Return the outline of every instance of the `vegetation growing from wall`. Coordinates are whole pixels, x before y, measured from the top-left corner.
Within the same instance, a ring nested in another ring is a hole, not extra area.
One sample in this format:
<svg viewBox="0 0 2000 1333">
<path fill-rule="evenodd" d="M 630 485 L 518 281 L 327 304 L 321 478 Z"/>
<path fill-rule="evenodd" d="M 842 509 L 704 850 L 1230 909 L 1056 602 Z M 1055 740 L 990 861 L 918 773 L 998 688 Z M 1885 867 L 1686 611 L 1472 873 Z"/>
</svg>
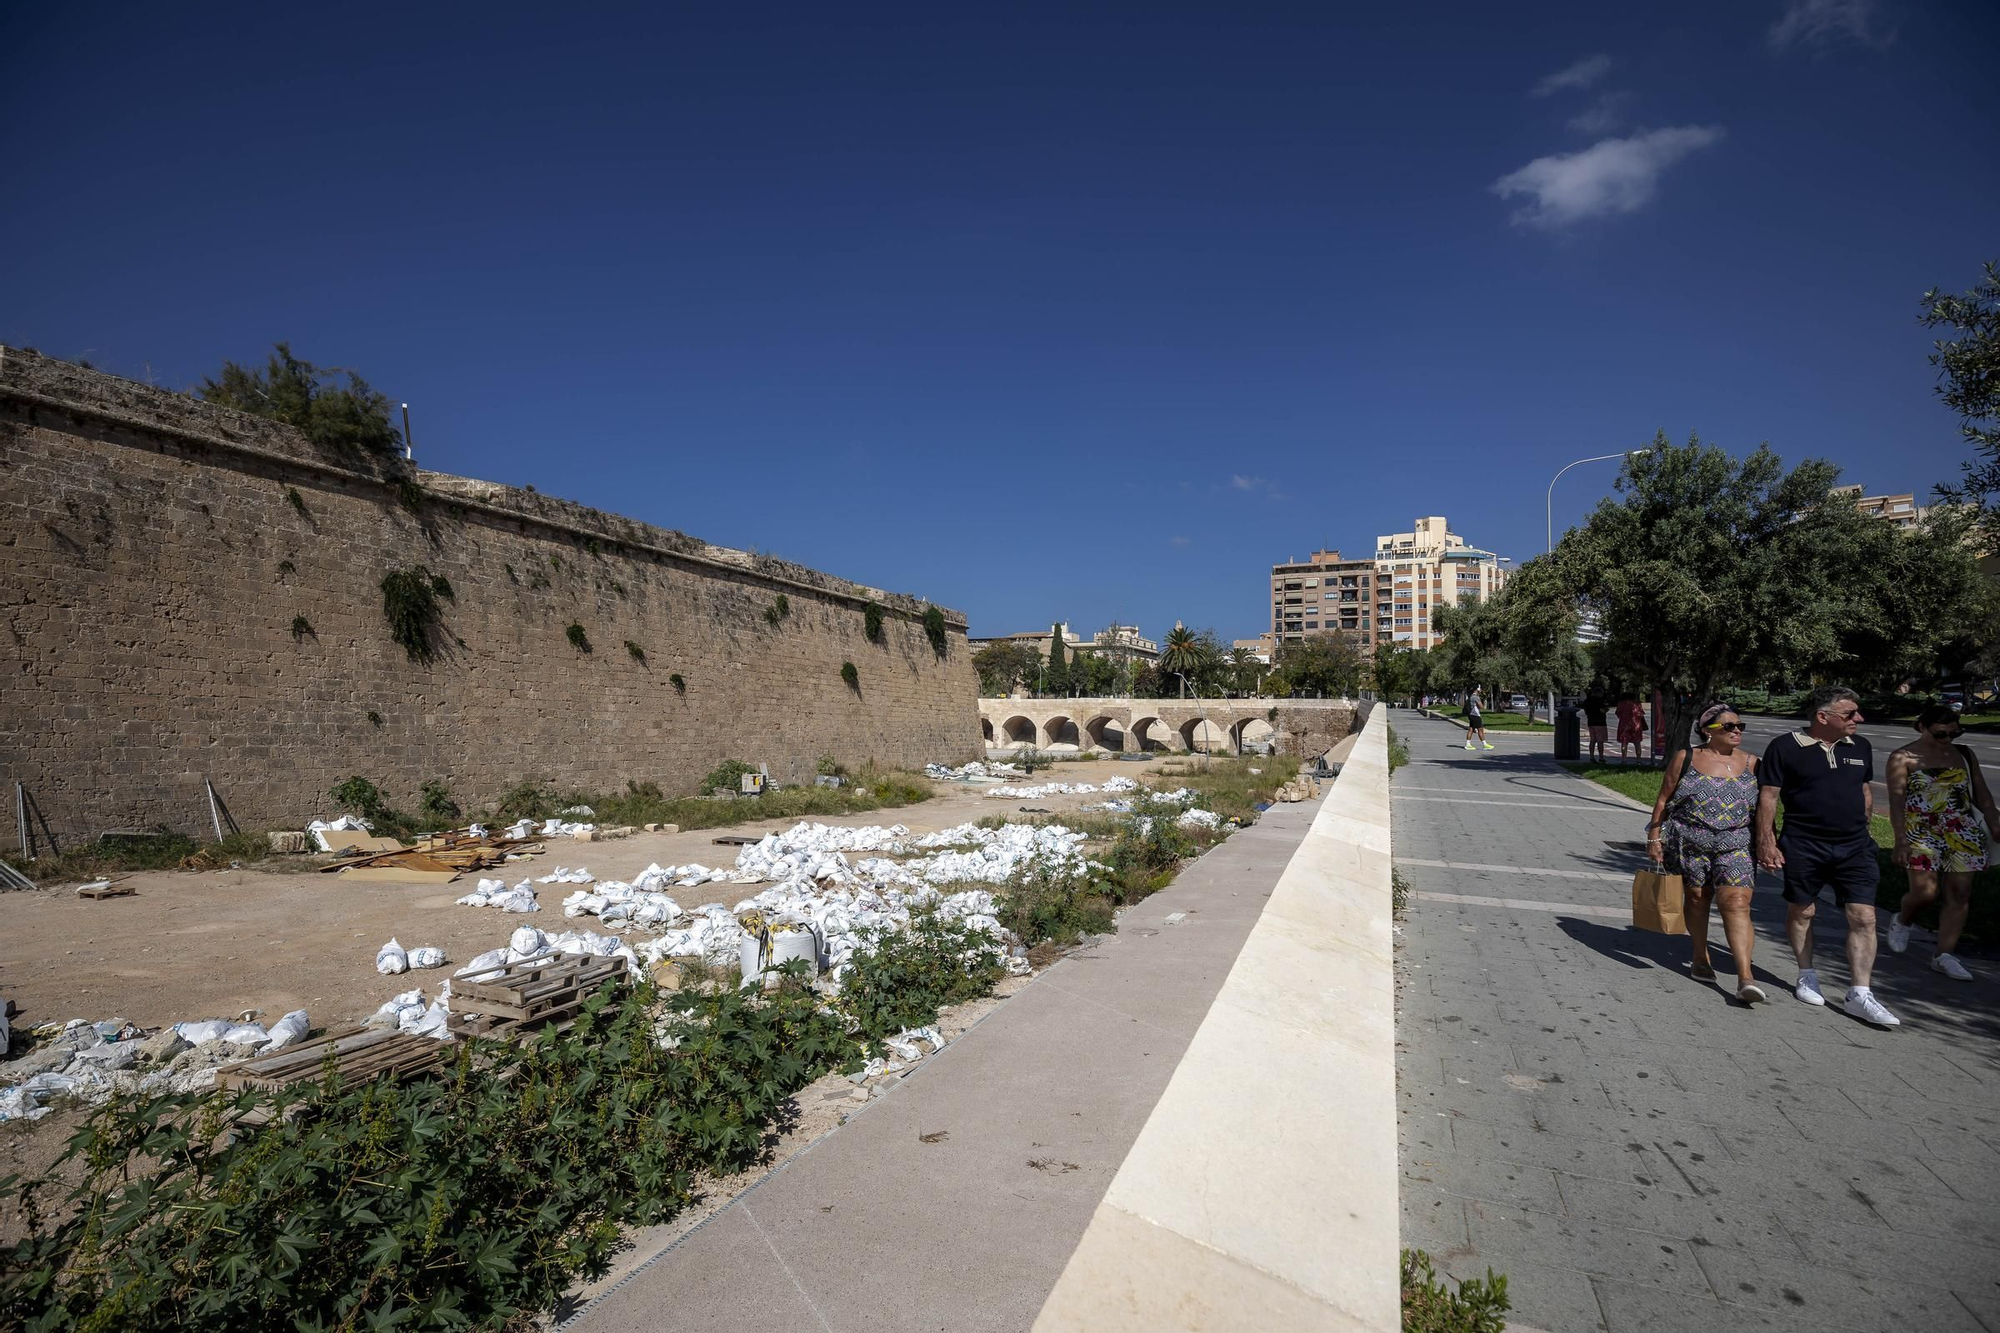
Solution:
<svg viewBox="0 0 2000 1333">
<path fill-rule="evenodd" d="M 864 605 L 864 636 L 872 643 L 881 644 L 883 640 L 883 626 L 884 608 L 879 604 L 871 600 Z"/>
<path fill-rule="evenodd" d="M 765 609 L 764 617 L 768 624 L 776 626 L 789 616 L 790 609 L 788 599 L 784 594 L 779 594 L 774 601 Z"/>
<path fill-rule="evenodd" d="M 456 600 L 448 580 L 432 574 L 425 566 L 414 566 L 407 569 L 392 570 L 382 578 L 383 610 L 393 640 L 404 648 L 409 660 L 426 664 L 436 659 L 435 637 L 441 622 L 441 602 Z"/>
<path fill-rule="evenodd" d="M 430 780 L 423 783 L 420 790 L 419 820 L 432 831 L 455 827 L 461 817 L 461 808 L 451 796 L 446 784 L 440 780 Z"/>
<path fill-rule="evenodd" d="M 936 658 L 940 660 L 946 658 L 948 647 L 947 627 L 943 611 L 935 606 L 928 606 L 923 614 L 922 621 L 927 639 Z"/>
<path fill-rule="evenodd" d="M 645 650 L 633 640 L 628 639 L 623 642 L 628 653 L 634 660 L 644 664 L 646 660 Z"/>
<path fill-rule="evenodd" d="M 389 400 L 353 371 L 318 367 L 293 355 L 287 343 L 279 342 L 262 370 L 226 361 L 218 377 L 203 380 L 197 391 L 205 401 L 293 426 L 314 443 L 330 449 L 381 454 L 393 453 L 401 446 L 401 433 L 391 424 Z M 303 513 L 304 506 L 294 490 L 287 498 Z M 336 381 L 342 374 L 347 378 L 344 387 Z"/>
<path fill-rule="evenodd" d="M 841 679 L 852 690 L 858 693 L 860 688 L 858 670 L 852 661 L 843 661 L 840 670 Z"/>
<path fill-rule="evenodd" d="M 568 640 L 573 647 L 581 653 L 588 654 L 594 651 L 583 627 L 577 623 L 571 623 L 565 631 Z"/>
<path fill-rule="evenodd" d="M 291 634 L 295 641 L 300 641 L 308 637 L 316 637 L 315 631 L 306 617 L 302 615 L 296 615 L 291 624 Z"/>
</svg>

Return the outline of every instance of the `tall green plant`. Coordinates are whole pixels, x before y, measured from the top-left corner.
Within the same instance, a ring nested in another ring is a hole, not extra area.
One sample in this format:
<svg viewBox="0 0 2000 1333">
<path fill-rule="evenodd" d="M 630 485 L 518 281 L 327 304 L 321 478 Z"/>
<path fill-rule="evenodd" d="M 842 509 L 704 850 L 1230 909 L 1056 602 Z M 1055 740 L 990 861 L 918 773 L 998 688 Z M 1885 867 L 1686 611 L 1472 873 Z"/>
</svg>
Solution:
<svg viewBox="0 0 2000 1333">
<path fill-rule="evenodd" d="M 287 343 L 279 342 L 262 370 L 226 361 L 218 377 L 204 379 L 197 391 L 209 402 L 291 425 L 317 444 L 333 449 L 385 453 L 399 449 L 402 435 L 391 422 L 389 400 L 353 371 L 318 367 L 293 355 Z M 304 505 L 294 491 L 288 497 L 303 515 Z M 344 374 L 347 382 L 343 388 L 335 379 Z"/>
</svg>

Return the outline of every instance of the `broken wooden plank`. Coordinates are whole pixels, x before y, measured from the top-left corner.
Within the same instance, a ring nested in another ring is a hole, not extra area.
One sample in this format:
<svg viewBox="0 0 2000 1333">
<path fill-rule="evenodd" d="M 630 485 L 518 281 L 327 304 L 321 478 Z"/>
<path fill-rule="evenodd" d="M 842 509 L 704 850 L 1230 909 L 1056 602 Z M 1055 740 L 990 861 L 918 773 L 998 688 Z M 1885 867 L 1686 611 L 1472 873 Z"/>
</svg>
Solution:
<svg viewBox="0 0 2000 1333">
<path fill-rule="evenodd" d="M 756 844 L 761 841 L 764 835 L 755 836 L 739 835 L 725 835 L 712 838 L 713 845 L 743 846 Z"/>
<path fill-rule="evenodd" d="M 95 900 L 135 895 L 135 891 L 130 885 L 119 883 L 89 884 L 78 887 L 75 894 L 80 898 Z"/>
<path fill-rule="evenodd" d="M 462 872 L 454 868 L 431 870 L 410 869 L 392 864 L 349 867 L 340 873 L 343 880 L 374 883 L 399 883 L 448 884 L 457 879 Z"/>
</svg>

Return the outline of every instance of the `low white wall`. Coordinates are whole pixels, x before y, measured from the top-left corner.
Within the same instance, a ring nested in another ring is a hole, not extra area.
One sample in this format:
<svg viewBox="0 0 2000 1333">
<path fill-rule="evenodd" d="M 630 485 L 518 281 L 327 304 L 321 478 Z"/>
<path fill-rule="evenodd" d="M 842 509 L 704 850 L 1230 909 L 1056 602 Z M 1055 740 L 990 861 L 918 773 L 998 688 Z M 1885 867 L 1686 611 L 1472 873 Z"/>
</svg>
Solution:
<svg viewBox="0 0 2000 1333">
<path fill-rule="evenodd" d="M 1224 984 L 1035 1323 L 1036 1333 L 1155 1333 L 1159 1330 L 1364 1330 L 1387 1333 L 1400 1328 L 1389 784 L 1386 708 L 1375 708 Z"/>
</svg>

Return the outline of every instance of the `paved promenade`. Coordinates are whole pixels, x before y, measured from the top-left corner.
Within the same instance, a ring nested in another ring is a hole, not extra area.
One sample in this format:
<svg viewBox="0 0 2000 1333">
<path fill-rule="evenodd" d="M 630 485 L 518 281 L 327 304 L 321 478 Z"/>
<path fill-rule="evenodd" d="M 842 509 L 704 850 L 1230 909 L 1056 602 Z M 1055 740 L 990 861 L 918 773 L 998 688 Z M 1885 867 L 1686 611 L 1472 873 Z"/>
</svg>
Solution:
<svg viewBox="0 0 2000 1333">
<path fill-rule="evenodd" d="M 583 1333 L 773 1329 L 838 1333 L 1023 1332 L 1030 1327 L 1207 1012 L 1267 899 L 1320 806 L 1311 802 L 1277 807 L 1186 869 L 1172 886 L 1124 913 L 1119 933 L 1063 960 L 880 1098 L 586 1309 L 568 1327 Z"/>
<path fill-rule="evenodd" d="M 1819 1010 L 1797 1002 L 1776 884 L 1759 883 L 1757 970 L 1773 1001 L 1751 1010 L 1686 975 L 1687 941 L 1629 929 L 1629 880 L 1642 856 L 1606 844 L 1641 840 L 1645 815 L 1611 794 L 1552 765 L 1546 737 L 1495 735 L 1495 751 L 1470 753 L 1452 745 L 1457 729 L 1398 710 L 1391 718 L 1413 754 L 1392 785 L 1396 863 L 1413 891 L 1397 959 L 1403 1243 L 1429 1250 L 1452 1275 L 1508 1274 L 1516 1329 L 1624 1330 L 1910 1330 L 2000 1333 L 2000 963 L 1969 957 L 1978 982 L 1958 984 L 1927 971 L 1928 941 L 1920 937 L 1902 959 L 1882 951 L 1874 988 L 1905 1026 L 1880 1032 L 1838 1012 L 1847 979 L 1839 912 L 1822 908 L 1818 963 L 1831 1005 Z M 1719 973 L 1733 976 L 1718 921 L 1711 933 Z"/>
</svg>

